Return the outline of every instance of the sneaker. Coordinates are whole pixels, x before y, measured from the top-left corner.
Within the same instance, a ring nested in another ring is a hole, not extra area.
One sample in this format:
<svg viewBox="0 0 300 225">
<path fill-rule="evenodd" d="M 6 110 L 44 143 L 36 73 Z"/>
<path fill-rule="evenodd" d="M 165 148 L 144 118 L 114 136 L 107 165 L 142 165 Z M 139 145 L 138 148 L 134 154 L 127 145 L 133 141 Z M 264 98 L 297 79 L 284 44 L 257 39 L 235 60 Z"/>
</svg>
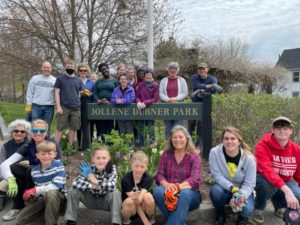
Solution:
<svg viewBox="0 0 300 225">
<path fill-rule="evenodd" d="M 8 188 L 8 185 L 6 180 L 2 180 L 0 183 L 0 191 L 5 192 L 7 192 Z"/>
<path fill-rule="evenodd" d="M 243 217 L 239 215 L 238 216 L 236 221 L 236 225 L 247 225 L 248 223 L 248 217 Z"/>
<path fill-rule="evenodd" d="M 4 207 L 6 199 L 6 196 L 4 195 L 0 195 L 0 212 Z"/>
<path fill-rule="evenodd" d="M 257 223 L 262 224 L 264 223 L 264 219 L 263 210 L 257 210 L 257 208 L 254 212 L 253 217 L 252 215 L 252 220 Z"/>
<path fill-rule="evenodd" d="M 216 216 L 215 223 L 214 221 L 213 225 L 225 225 L 226 223 L 226 214 L 224 210 L 219 210 L 221 211 L 217 211 Z"/>
<path fill-rule="evenodd" d="M 275 208 L 274 215 L 276 216 L 282 219 L 283 219 L 284 215 L 283 217 L 285 209 L 286 208 L 277 208 L 276 210 Z"/>
<path fill-rule="evenodd" d="M 66 225 L 77 225 L 77 223 L 76 222 L 71 220 L 67 220 Z"/>
<path fill-rule="evenodd" d="M 2 217 L 3 220 L 7 221 L 15 219 L 20 211 L 19 209 L 13 209 L 9 211 Z"/>
</svg>

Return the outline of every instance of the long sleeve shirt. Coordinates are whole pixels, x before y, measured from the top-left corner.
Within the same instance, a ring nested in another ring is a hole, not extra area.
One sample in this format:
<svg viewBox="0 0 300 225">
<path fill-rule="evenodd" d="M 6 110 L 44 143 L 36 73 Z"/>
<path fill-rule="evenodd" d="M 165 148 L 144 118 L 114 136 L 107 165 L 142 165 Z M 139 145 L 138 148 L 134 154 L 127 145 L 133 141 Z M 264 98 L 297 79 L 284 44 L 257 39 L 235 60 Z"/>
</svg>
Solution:
<svg viewBox="0 0 300 225">
<path fill-rule="evenodd" d="M 65 186 L 66 180 L 66 174 L 65 172 L 63 163 L 59 160 L 53 160 L 52 164 L 46 169 L 47 170 L 42 171 L 40 163 L 32 168 L 31 173 L 32 179 L 35 185 L 36 191 L 38 196 L 41 195 L 45 195 L 47 191 L 54 190 L 58 190 L 64 193 L 68 192 L 67 191 Z"/>
<path fill-rule="evenodd" d="M 230 175 L 229 168 L 224 155 L 223 150 L 223 144 L 221 144 L 211 149 L 209 157 L 209 163 L 211 172 L 217 184 L 219 184 L 224 190 L 230 191 L 231 186 L 236 186 L 240 188 L 240 192 L 245 196 L 246 200 L 252 193 L 256 184 L 256 166 L 254 158 L 252 155 L 246 155 L 241 148 L 241 157 L 235 173 L 232 178 Z"/>
<path fill-rule="evenodd" d="M 122 104 L 124 105 L 128 105 L 134 102 L 135 98 L 135 92 L 132 86 L 127 86 L 125 90 L 121 91 L 121 90 L 120 86 L 119 86 L 115 88 L 112 94 L 111 102 L 114 104 L 116 104 L 116 99 L 121 99 Z"/>
<path fill-rule="evenodd" d="M 153 81 L 151 86 L 147 86 L 144 81 L 143 83 L 142 82 L 138 87 L 138 88 L 136 92 L 137 99 L 136 100 L 137 102 L 141 102 L 145 104 L 146 105 L 148 105 L 158 101 L 159 99 L 159 87 L 157 83 Z"/>
<path fill-rule="evenodd" d="M 30 80 L 27 88 L 26 99 L 27 104 L 31 104 L 46 105 L 53 105 L 55 104 L 54 91 L 54 85 L 56 81 L 56 78 L 51 75 L 47 76 L 43 75 L 35 75 Z"/>
<path fill-rule="evenodd" d="M 289 139 L 288 144 L 284 147 L 281 146 L 272 133 L 268 133 L 263 136 L 262 140 L 258 142 L 255 148 L 255 155 L 257 162 L 257 172 L 263 176 L 270 184 L 277 188 L 281 188 L 286 182 L 294 179 L 300 186 L 300 147 Z"/>
<path fill-rule="evenodd" d="M 92 166 L 92 172 L 95 176 L 98 181 L 98 183 L 97 187 L 93 187 L 93 185 L 88 179 L 81 175 L 77 176 L 73 182 L 73 187 L 82 191 L 88 191 L 97 196 L 102 196 L 106 195 L 107 192 L 113 191 L 116 189 L 117 179 L 118 178 L 117 173 L 116 166 L 114 165 L 111 173 L 107 173 L 105 170 L 100 172 L 94 167 L 96 166 Z"/>
<path fill-rule="evenodd" d="M 192 188 L 198 190 L 201 178 L 201 161 L 199 155 L 193 152 L 188 154 L 186 153 L 182 161 L 178 164 L 176 160 L 174 151 L 168 150 L 163 153 L 160 160 L 157 173 L 155 179 L 155 180 L 158 185 L 164 180 L 171 183 L 180 183 L 185 182 L 189 183 Z"/>
<path fill-rule="evenodd" d="M 178 94 L 176 97 L 177 101 L 184 101 L 188 94 L 188 87 L 185 79 L 179 76 L 178 77 Z M 162 79 L 159 86 L 159 95 L 161 100 L 165 102 L 168 102 L 170 98 L 168 96 L 167 89 L 168 77 L 166 77 Z"/>
</svg>

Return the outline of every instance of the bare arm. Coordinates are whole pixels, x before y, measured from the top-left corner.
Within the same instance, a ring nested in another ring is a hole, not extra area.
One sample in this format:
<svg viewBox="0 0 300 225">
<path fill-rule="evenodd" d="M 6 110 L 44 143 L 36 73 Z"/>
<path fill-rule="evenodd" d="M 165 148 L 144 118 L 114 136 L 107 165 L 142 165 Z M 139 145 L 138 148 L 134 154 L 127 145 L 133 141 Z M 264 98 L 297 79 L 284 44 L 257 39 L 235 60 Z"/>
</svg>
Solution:
<svg viewBox="0 0 300 225">
<path fill-rule="evenodd" d="M 63 111 L 60 104 L 60 90 L 59 88 L 55 88 L 55 98 L 56 110 L 58 114 L 62 114 L 63 112 Z"/>
</svg>

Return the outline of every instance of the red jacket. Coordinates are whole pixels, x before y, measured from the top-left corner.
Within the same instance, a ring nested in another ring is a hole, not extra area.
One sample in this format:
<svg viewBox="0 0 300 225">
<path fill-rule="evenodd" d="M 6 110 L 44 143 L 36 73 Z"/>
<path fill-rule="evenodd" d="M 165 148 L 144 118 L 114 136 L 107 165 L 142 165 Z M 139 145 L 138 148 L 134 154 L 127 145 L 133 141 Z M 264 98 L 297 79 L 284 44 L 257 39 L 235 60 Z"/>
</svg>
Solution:
<svg viewBox="0 0 300 225">
<path fill-rule="evenodd" d="M 268 133 L 263 136 L 262 140 L 258 142 L 255 148 L 255 155 L 257 162 L 257 172 L 261 174 L 266 180 L 276 188 L 280 188 L 284 185 L 286 181 L 290 181 L 293 177 L 299 186 L 300 182 L 300 147 L 289 139 L 288 143 L 286 147 L 282 147 L 277 141 L 272 133 Z"/>
</svg>

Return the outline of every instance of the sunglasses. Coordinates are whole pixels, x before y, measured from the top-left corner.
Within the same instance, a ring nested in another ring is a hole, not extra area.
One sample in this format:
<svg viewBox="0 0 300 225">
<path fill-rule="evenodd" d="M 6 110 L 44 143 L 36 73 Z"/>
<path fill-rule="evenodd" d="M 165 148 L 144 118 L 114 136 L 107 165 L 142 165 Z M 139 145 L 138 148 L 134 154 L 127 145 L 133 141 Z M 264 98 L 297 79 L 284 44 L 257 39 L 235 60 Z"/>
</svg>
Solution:
<svg viewBox="0 0 300 225">
<path fill-rule="evenodd" d="M 39 132 L 41 133 L 45 133 L 46 131 L 46 129 L 44 128 L 32 128 L 31 132 L 32 130 L 32 134 L 33 132 L 35 134 Z"/>
<path fill-rule="evenodd" d="M 24 134 L 27 132 L 24 130 L 20 130 L 16 129 L 12 131 L 15 133 L 19 133 Z"/>
<path fill-rule="evenodd" d="M 87 70 L 79 70 L 79 72 L 87 72 Z"/>
</svg>

